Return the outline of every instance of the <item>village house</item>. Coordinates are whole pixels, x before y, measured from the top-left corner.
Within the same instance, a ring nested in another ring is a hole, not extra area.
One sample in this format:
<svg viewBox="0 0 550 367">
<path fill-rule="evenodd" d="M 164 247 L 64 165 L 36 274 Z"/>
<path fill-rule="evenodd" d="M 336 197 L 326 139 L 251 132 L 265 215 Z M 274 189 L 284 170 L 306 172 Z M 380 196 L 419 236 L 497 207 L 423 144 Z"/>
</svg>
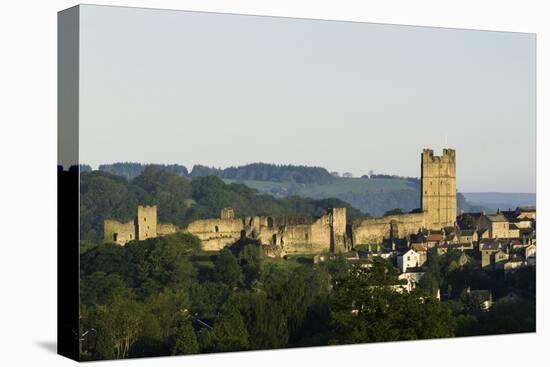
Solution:
<svg viewBox="0 0 550 367">
<path fill-rule="evenodd" d="M 415 268 L 419 266 L 420 258 L 418 253 L 412 249 L 410 249 L 404 253 L 398 255 L 397 258 L 397 266 L 399 270 L 403 273 L 407 272 L 407 269 L 411 268 Z"/>
<path fill-rule="evenodd" d="M 488 268 L 494 266 L 494 254 L 502 249 L 502 245 L 501 247 L 501 242 L 495 239 L 482 239 L 479 243 L 479 251 L 481 255 L 481 268 Z"/>
<path fill-rule="evenodd" d="M 480 229 L 487 229 L 489 232 L 489 238 L 510 238 L 509 231 L 509 223 L 504 214 L 503 216 L 498 210 L 496 214 L 486 214 L 481 217 L 479 223 Z M 518 234 L 519 237 L 519 231 Z"/>
<path fill-rule="evenodd" d="M 445 239 L 443 232 L 444 231 L 437 231 L 433 230 L 435 231 L 430 231 L 430 232 L 426 237 L 426 242 L 429 249 L 437 246 L 438 245 L 443 244 Z"/>
<path fill-rule="evenodd" d="M 457 242 L 460 243 L 472 243 L 472 244 L 478 241 L 478 235 L 475 229 L 471 228 L 469 229 L 458 229 L 457 234 Z"/>
</svg>

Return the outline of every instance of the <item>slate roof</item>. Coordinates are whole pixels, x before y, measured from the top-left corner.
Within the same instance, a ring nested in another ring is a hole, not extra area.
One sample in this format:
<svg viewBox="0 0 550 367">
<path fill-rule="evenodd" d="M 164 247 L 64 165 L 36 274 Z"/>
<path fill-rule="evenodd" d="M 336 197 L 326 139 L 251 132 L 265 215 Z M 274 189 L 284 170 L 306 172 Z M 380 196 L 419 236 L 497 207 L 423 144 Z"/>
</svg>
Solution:
<svg viewBox="0 0 550 367">
<path fill-rule="evenodd" d="M 489 221 L 494 222 L 506 222 L 508 221 L 506 217 L 502 214 L 501 213 L 497 213 L 497 214 L 486 215 L 486 217 Z"/>
<path fill-rule="evenodd" d="M 513 221 L 515 222 L 519 221 L 517 217 L 518 217 L 519 213 L 518 212 L 514 210 L 515 211 L 501 211 L 501 214 L 505 216 L 509 221 Z"/>
<path fill-rule="evenodd" d="M 458 234 L 460 235 L 458 236 L 473 236 L 475 232 L 475 229 L 461 229 Z"/>
<path fill-rule="evenodd" d="M 493 239 L 484 239 L 480 241 L 479 246 L 480 251 L 496 251 L 501 248 L 501 244 Z"/>
</svg>

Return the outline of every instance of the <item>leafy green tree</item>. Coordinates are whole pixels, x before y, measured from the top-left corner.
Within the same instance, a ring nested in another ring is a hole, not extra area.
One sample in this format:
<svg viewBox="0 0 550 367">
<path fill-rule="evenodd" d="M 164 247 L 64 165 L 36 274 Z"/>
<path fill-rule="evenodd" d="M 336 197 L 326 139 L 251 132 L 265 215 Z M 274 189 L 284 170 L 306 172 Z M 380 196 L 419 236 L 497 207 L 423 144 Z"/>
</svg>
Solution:
<svg viewBox="0 0 550 367">
<path fill-rule="evenodd" d="M 195 332 L 193 327 L 190 321 L 186 321 L 177 329 L 175 337 L 175 344 L 172 350 L 172 355 L 187 354 L 195 354 L 199 352 L 199 346 Z"/>
<path fill-rule="evenodd" d="M 424 293 L 419 292 L 405 293 L 399 292 L 386 285 L 373 285 L 373 281 L 379 275 L 372 275 L 369 270 L 361 268 L 354 268 L 351 272 L 349 278 L 340 283 L 335 291 L 331 306 L 331 323 L 333 330 L 332 343 L 359 343 L 448 337 L 453 336 L 454 326 L 454 320 L 450 312 L 442 308 L 440 302 Z"/>
<path fill-rule="evenodd" d="M 348 277 L 350 269 L 350 265 L 342 255 L 338 254 L 335 258 L 332 259 L 327 256 L 325 256 L 329 259 L 322 264 L 327 270 L 331 278 L 334 286 L 340 281 Z"/>
<path fill-rule="evenodd" d="M 190 291 L 192 304 L 191 308 L 196 315 L 200 318 L 212 319 L 216 318 L 224 304 L 230 296 L 231 290 L 228 286 L 223 283 L 205 281 L 203 282 L 196 282 L 191 285 Z"/>
<path fill-rule="evenodd" d="M 99 359 L 120 359 L 128 357 L 130 349 L 137 339 L 142 331 L 144 318 L 144 313 L 142 305 L 135 301 L 127 299 L 117 299 L 107 307 L 104 306 L 98 309 L 96 323 L 98 332 L 97 351 Z"/>
<path fill-rule="evenodd" d="M 275 302 L 281 307 L 283 315 L 286 315 L 286 323 L 290 337 L 295 339 L 299 338 L 299 334 L 304 331 L 303 328 L 308 314 L 317 304 L 322 303 L 327 299 L 329 292 L 329 276 L 324 268 L 314 267 L 307 265 L 301 265 L 289 271 L 281 270 L 281 268 L 274 268 L 262 274 L 262 279 L 263 287 L 269 300 Z"/>
<path fill-rule="evenodd" d="M 81 277 L 81 284 L 80 288 L 81 294 L 81 301 L 85 304 L 103 305 L 112 302 L 117 297 L 129 297 L 132 292 L 127 286 L 121 276 L 115 273 L 109 274 L 99 271 L 93 273 L 89 276 L 85 276 Z"/>
<path fill-rule="evenodd" d="M 252 244 L 248 244 L 243 247 L 239 253 L 238 258 L 239 258 L 239 262 L 244 272 L 247 284 L 251 284 L 258 279 L 260 273 L 261 255 L 261 251 L 259 246 Z"/>
<path fill-rule="evenodd" d="M 167 355 L 165 349 L 167 340 L 160 324 L 158 317 L 153 313 L 145 311 L 143 318 L 143 325 L 139 336 L 130 349 L 129 356 L 134 357 L 145 357 L 154 355 L 156 356 Z"/>
<path fill-rule="evenodd" d="M 229 249 L 223 248 L 219 253 L 215 261 L 215 265 L 214 280 L 220 282 L 224 283 L 232 289 L 242 284 L 244 280 L 244 275 L 242 270 L 237 259 Z"/>
<path fill-rule="evenodd" d="M 286 322 L 286 316 L 281 306 L 277 303 L 269 299 L 265 293 L 257 292 L 241 292 L 235 294 L 230 298 L 225 306 L 226 312 L 230 314 L 235 311 L 239 313 L 248 332 L 250 349 L 267 349 L 280 348 L 286 346 L 288 342 L 288 330 Z"/>
<path fill-rule="evenodd" d="M 206 333 L 203 334 L 211 336 L 211 340 L 203 336 L 201 339 L 202 345 L 206 347 L 206 351 L 209 351 L 208 348 L 211 344 L 213 351 L 222 352 L 237 351 L 249 349 L 250 344 L 248 331 L 243 318 L 237 309 L 228 307 L 224 311 L 220 317 L 219 321 L 215 325 L 210 335 Z"/>
<path fill-rule="evenodd" d="M 185 313 L 189 308 L 191 303 L 187 290 L 181 289 L 175 289 L 165 288 L 160 292 L 149 295 L 143 302 L 147 310 L 157 318 L 161 333 L 162 339 L 166 340 L 171 338 L 175 333 L 179 323 Z"/>
</svg>

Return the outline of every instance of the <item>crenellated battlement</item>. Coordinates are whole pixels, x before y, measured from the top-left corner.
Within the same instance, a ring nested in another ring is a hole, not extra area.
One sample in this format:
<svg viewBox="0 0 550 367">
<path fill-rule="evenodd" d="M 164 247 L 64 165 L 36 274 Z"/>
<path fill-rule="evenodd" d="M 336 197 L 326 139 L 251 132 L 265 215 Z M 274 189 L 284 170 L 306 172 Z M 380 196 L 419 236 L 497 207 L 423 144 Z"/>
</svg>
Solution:
<svg viewBox="0 0 550 367">
<path fill-rule="evenodd" d="M 456 159 L 456 153 L 454 149 L 447 148 L 443 149 L 442 155 L 438 156 L 434 155 L 434 150 L 425 148 L 422 153 L 422 163 L 455 163 Z"/>
</svg>

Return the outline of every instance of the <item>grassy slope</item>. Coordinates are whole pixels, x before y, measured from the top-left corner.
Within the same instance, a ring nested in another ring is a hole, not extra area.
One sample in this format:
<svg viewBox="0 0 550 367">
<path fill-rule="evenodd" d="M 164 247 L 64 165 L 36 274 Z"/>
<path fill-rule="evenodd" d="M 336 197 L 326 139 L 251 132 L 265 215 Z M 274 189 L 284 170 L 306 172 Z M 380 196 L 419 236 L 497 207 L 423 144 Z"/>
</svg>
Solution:
<svg viewBox="0 0 550 367">
<path fill-rule="evenodd" d="M 317 199 L 332 198 L 338 198 L 347 202 L 358 209 L 376 215 L 381 215 L 387 210 L 400 206 L 403 206 L 406 210 L 410 210 L 417 206 L 417 199 L 410 199 L 400 205 L 398 199 L 393 200 L 387 196 L 399 192 L 402 198 L 405 191 L 407 196 L 414 198 L 419 195 L 417 192 L 420 188 L 415 188 L 413 184 L 403 179 L 399 179 L 337 178 L 333 183 L 327 184 L 314 184 L 310 185 L 282 182 L 243 180 L 239 181 L 230 179 L 223 179 L 227 183 L 239 182 L 256 189 L 263 193 L 267 193 L 276 197 L 282 197 L 291 195 L 295 195 Z"/>
<path fill-rule="evenodd" d="M 243 183 L 248 186 L 257 189 L 262 192 L 271 193 L 275 190 L 278 192 L 285 189 L 290 190 L 292 194 L 309 197 L 322 198 L 330 197 L 344 193 L 352 192 L 357 193 L 388 192 L 401 189 L 411 189 L 406 180 L 397 179 L 378 179 L 356 178 L 338 178 L 331 184 L 314 185 L 294 184 L 282 182 L 262 181 L 255 181 L 249 180 L 239 181 L 231 179 L 224 179 L 225 182 L 230 183 L 236 182 Z"/>
</svg>

